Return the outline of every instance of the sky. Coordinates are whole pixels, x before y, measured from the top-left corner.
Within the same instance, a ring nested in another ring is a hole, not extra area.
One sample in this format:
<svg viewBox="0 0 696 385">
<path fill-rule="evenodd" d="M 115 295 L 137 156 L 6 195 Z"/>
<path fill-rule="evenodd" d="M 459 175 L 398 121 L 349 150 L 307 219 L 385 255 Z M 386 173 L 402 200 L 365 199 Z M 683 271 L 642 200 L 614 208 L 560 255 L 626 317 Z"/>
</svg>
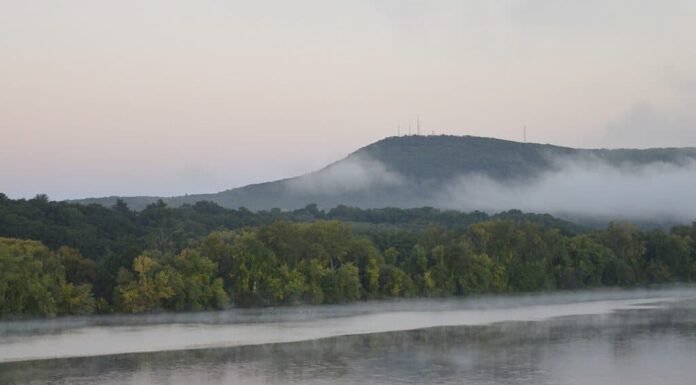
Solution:
<svg viewBox="0 0 696 385">
<path fill-rule="evenodd" d="M 580 147 L 612 147 L 696 146 L 696 1 L 584 0 L 431 1 L 409 0 L 296 1 L 150 0 L 132 1 L 0 0 L 0 191 L 15 199 L 44 193 L 55 199 L 118 195 L 174 195 L 209 192 L 296 175 L 318 169 L 367 144 L 408 129 L 420 115 L 423 133 L 488 136 L 521 141 L 523 125 L 529 141 Z"/>
</svg>

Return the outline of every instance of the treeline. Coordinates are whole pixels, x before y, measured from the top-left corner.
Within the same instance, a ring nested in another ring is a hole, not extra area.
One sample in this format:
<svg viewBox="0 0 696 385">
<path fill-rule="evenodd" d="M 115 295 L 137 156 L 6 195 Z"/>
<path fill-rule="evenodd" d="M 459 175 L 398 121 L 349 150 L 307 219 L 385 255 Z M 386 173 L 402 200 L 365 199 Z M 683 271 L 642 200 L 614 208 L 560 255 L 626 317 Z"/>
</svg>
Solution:
<svg viewBox="0 0 696 385">
<path fill-rule="evenodd" d="M 0 315 L 4 317 L 123 312 L 182 311 L 224 308 L 230 306 L 261 306 L 302 303 L 338 303 L 366 299 L 421 296 L 445 296 L 487 293 L 638 285 L 693 280 L 696 276 L 696 225 L 675 227 L 669 231 L 655 230 L 643 231 L 629 224 L 613 224 L 600 231 L 574 235 L 524 220 L 488 220 L 467 226 L 432 225 L 418 230 L 377 231 L 363 234 L 354 234 L 350 225 L 340 221 L 314 220 L 302 223 L 280 218 L 267 224 L 212 231 L 202 236 L 179 239 L 177 233 L 164 233 L 151 244 L 136 236 L 133 246 L 142 241 L 144 246 L 133 253 L 108 251 L 96 258 L 86 257 L 77 247 L 48 247 L 40 241 L 0 238 Z"/>
<path fill-rule="evenodd" d="M 491 219 L 527 220 L 545 227 L 561 228 L 565 234 L 574 234 L 588 230 L 549 215 L 527 214 L 515 210 L 491 216 L 481 212 L 466 213 L 455 211 L 444 211 L 432 208 L 399 209 L 395 208 L 373 209 L 362 209 L 340 206 L 327 211 L 318 209 L 316 205 L 309 205 L 305 208 L 291 211 L 272 210 L 253 212 L 244 208 L 227 209 L 211 202 L 202 201 L 195 204 L 178 207 L 170 207 L 160 201 L 152 204 L 141 211 L 133 211 L 121 200 L 110 208 L 95 204 L 88 205 L 51 201 L 44 195 L 39 195 L 32 199 L 10 199 L 0 192 L 0 236 L 27 239 L 39 240 L 52 249 L 67 246 L 77 249 L 88 258 L 95 260 L 109 254 L 127 255 L 133 258 L 144 249 L 179 252 L 192 241 L 217 230 L 267 225 L 279 220 L 295 222 L 307 222 L 317 220 L 338 220 L 353 224 L 357 232 L 371 232 L 381 229 L 421 230 L 433 224 L 449 227 L 464 228 L 472 224 Z"/>
</svg>

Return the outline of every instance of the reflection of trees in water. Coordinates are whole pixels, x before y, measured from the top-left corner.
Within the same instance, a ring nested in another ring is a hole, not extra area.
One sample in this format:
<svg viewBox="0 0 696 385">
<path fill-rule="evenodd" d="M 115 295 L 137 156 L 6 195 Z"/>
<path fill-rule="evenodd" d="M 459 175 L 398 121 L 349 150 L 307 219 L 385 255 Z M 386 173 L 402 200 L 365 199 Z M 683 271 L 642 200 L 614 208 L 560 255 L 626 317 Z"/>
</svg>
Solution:
<svg viewBox="0 0 696 385">
<path fill-rule="evenodd" d="M 570 317 L 541 322 L 516 322 L 474 327 L 443 327 L 410 331 L 338 337 L 303 342 L 231 348 L 118 355 L 114 356 L 62 359 L 6 364 L 0 364 L 0 383 L 162 383 L 182 384 L 187 383 L 376 383 L 483 383 L 540 384 L 552 382 L 553 378 L 548 372 L 548 361 L 569 354 L 578 349 L 587 349 L 619 362 L 632 356 L 649 344 L 653 345 L 682 336 L 689 336 L 693 342 L 695 330 L 696 308 L 680 308 L 622 311 L 607 315 Z"/>
</svg>

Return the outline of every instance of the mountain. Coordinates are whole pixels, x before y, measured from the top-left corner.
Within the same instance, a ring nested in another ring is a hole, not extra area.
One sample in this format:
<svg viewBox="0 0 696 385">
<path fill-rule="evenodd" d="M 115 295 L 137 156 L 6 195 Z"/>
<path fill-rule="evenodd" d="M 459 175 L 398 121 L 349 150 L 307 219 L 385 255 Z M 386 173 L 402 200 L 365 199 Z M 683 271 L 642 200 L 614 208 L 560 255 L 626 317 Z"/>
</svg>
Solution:
<svg viewBox="0 0 696 385">
<path fill-rule="evenodd" d="M 415 207 L 428 206 L 448 208 L 499 210 L 519 208 L 529 211 L 530 207 L 514 207 L 516 198 L 524 198 L 529 191 L 520 188 L 537 184 L 566 183 L 571 171 L 580 169 L 585 173 L 581 175 L 611 171 L 606 179 L 608 183 L 617 180 L 616 175 L 640 175 L 647 170 L 684 169 L 696 163 L 696 148 L 616 149 L 577 149 L 546 144 L 526 143 L 471 136 L 415 136 L 388 137 L 358 150 L 343 159 L 315 172 L 292 178 L 247 186 L 210 194 L 199 194 L 164 198 L 156 197 L 121 197 L 131 208 L 140 209 L 160 199 L 170 205 L 177 206 L 207 200 L 229 208 L 245 207 L 254 210 L 275 208 L 292 209 L 315 203 L 322 207 L 344 205 L 367 208 L 382 207 Z M 113 205 L 118 197 L 82 199 L 77 202 Z M 507 191 L 500 208 L 490 204 L 488 197 L 499 197 Z M 585 186 L 580 182 L 563 187 L 570 190 L 579 190 Z M 478 186 L 487 187 L 473 195 L 470 190 Z M 548 175 L 556 177 L 562 182 L 549 182 Z M 597 173 L 600 183 L 605 178 Z M 538 211 L 547 212 L 542 205 Z M 529 203 L 521 200 L 520 205 Z"/>
</svg>

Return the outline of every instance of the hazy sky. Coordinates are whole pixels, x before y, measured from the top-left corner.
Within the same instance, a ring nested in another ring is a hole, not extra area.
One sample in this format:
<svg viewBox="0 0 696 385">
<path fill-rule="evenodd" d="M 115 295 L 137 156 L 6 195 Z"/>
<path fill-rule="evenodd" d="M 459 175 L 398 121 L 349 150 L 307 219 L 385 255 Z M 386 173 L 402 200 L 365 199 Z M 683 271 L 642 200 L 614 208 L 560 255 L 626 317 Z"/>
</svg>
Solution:
<svg viewBox="0 0 696 385">
<path fill-rule="evenodd" d="M 427 132 L 482 135 L 519 140 L 526 124 L 530 141 L 590 147 L 696 146 L 696 0 L 482 1 L 256 1 L 200 0 L 194 1 L 0 0 L 0 191 L 12 197 L 29 197 L 42 192 L 55 199 L 111 195 L 170 195 L 214 191 L 297 174 L 315 169 L 377 139 L 396 134 L 398 121 L 404 131 L 419 113 Z"/>
</svg>

